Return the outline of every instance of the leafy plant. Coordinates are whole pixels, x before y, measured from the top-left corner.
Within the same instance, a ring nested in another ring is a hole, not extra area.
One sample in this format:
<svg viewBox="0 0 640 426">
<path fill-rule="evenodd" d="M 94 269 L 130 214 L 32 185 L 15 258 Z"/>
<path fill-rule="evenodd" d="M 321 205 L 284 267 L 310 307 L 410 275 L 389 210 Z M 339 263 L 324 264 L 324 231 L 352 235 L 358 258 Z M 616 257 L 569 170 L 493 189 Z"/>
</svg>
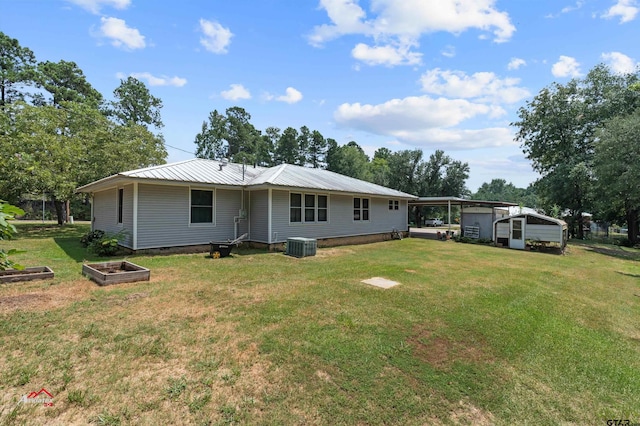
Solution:
<svg viewBox="0 0 640 426">
<path fill-rule="evenodd" d="M 15 227 L 8 221 L 12 219 L 17 215 L 24 215 L 24 210 L 0 200 L 0 240 L 11 239 L 16 231 Z M 0 270 L 4 270 L 12 268 L 19 269 L 24 269 L 24 267 L 10 260 L 9 257 L 10 256 L 21 252 L 12 248 L 7 251 L 0 249 Z"/>
<path fill-rule="evenodd" d="M 115 234 L 99 231 L 103 233 L 103 235 L 97 238 L 92 239 L 87 248 L 94 253 L 99 256 L 112 256 L 118 253 L 119 249 L 119 242 L 125 235 L 125 231 L 121 231 Z"/>
<path fill-rule="evenodd" d="M 105 231 L 101 230 L 96 230 L 89 232 L 81 237 L 80 241 L 83 246 L 83 247 L 87 247 L 95 240 L 102 239 L 105 235 Z"/>
</svg>

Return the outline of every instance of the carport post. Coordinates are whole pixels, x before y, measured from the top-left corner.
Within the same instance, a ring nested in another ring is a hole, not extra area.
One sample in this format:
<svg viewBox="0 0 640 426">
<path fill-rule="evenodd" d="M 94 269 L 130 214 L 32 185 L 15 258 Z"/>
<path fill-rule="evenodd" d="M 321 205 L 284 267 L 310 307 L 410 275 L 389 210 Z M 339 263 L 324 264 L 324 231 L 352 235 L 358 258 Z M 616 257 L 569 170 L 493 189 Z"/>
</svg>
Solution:
<svg viewBox="0 0 640 426">
<path fill-rule="evenodd" d="M 450 235 L 451 227 L 451 200 L 448 200 L 448 227 L 449 233 Z"/>
</svg>

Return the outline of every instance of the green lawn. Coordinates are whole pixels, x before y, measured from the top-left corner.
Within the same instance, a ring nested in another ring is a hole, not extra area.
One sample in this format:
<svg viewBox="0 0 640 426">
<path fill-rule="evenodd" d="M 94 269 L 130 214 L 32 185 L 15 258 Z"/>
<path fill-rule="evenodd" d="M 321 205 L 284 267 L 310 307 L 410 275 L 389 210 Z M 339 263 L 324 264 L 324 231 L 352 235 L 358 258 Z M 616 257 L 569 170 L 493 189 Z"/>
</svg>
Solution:
<svg viewBox="0 0 640 426">
<path fill-rule="evenodd" d="M 612 246 L 570 245 L 563 256 L 433 240 L 413 239 L 318 250 L 318 256 L 300 259 L 252 250 L 240 250 L 228 258 L 212 260 L 204 255 L 129 256 L 133 262 L 151 269 L 151 281 L 100 287 L 80 275 L 82 260 L 98 260 L 79 246 L 79 237 L 88 230 L 87 225 L 55 226 L 19 225 L 20 238 L 0 245 L 28 250 L 14 259 L 27 266 L 50 266 L 56 273 L 54 280 L 0 285 L 0 424 L 403 424 L 604 424 L 609 418 L 640 422 L 640 251 Z M 54 395 L 53 407 L 18 403 L 22 396 L 44 388 Z M 402 283 L 388 291 L 368 286 L 359 281 L 376 276 Z"/>
</svg>

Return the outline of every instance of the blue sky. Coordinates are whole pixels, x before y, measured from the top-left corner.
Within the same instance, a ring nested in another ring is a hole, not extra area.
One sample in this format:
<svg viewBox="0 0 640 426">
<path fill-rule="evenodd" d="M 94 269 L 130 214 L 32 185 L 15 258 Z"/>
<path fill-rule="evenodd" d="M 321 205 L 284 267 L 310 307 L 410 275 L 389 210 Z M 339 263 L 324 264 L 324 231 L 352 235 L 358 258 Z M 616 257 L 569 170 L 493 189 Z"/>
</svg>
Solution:
<svg viewBox="0 0 640 426">
<path fill-rule="evenodd" d="M 152 1 L 148 0 L 0 0 L 0 30 L 35 52 L 38 61 L 75 61 L 84 72 L 89 82 L 109 99 L 122 78 L 132 75 L 145 82 L 153 94 L 163 100 L 164 133 L 170 162 L 193 158 L 194 138 L 211 111 L 240 105 L 252 115 L 252 122 L 260 131 L 269 126 L 300 128 L 303 124 L 343 144 L 355 139 L 371 157 L 380 146 L 395 150 L 421 148 L 426 157 L 439 148 L 455 159 L 468 162 L 472 172 L 466 186 L 475 191 L 482 183 L 501 177 L 523 188 L 538 178 L 514 138 L 515 129 L 508 125 L 517 119 L 517 109 L 547 85 L 583 76 L 596 64 L 604 62 L 617 72 L 631 72 L 638 66 L 640 30 L 639 0 L 367 0 Z"/>
</svg>

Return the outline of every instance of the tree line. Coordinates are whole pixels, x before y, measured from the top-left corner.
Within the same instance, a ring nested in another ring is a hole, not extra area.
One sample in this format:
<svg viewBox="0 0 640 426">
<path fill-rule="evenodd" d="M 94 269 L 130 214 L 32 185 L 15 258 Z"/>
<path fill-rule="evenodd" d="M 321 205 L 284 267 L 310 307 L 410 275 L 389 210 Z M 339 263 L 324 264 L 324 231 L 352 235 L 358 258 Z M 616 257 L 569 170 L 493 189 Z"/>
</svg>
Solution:
<svg viewBox="0 0 640 426">
<path fill-rule="evenodd" d="M 519 120 L 511 124 L 517 128 L 516 137 L 533 166 L 542 176 L 535 184 L 535 190 L 546 210 L 557 209 L 568 212 L 568 219 L 575 236 L 583 239 L 585 227 L 583 213 L 588 212 L 608 223 L 627 223 L 629 240 L 633 244 L 638 244 L 638 227 L 640 208 L 640 71 L 625 74 L 613 73 L 606 65 L 596 65 L 584 78 L 575 78 L 565 84 L 554 83 L 542 90 L 518 112 Z"/>
<path fill-rule="evenodd" d="M 26 194 L 46 194 L 54 203 L 59 225 L 66 217 L 64 206 L 73 198 L 75 189 L 79 186 L 122 171 L 164 163 L 167 155 L 160 130 L 163 126 L 160 114 L 163 102 L 151 94 L 143 82 L 131 77 L 120 81 L 120 85 L 113 92 L 114 101 L 106 101 L 101 93 L 92 87 L 76 63 L 63 60 L 38 62 L 33 52 L 0 31 L 0 193 L 6 201 L 16 203 Z"/>
</svg>

